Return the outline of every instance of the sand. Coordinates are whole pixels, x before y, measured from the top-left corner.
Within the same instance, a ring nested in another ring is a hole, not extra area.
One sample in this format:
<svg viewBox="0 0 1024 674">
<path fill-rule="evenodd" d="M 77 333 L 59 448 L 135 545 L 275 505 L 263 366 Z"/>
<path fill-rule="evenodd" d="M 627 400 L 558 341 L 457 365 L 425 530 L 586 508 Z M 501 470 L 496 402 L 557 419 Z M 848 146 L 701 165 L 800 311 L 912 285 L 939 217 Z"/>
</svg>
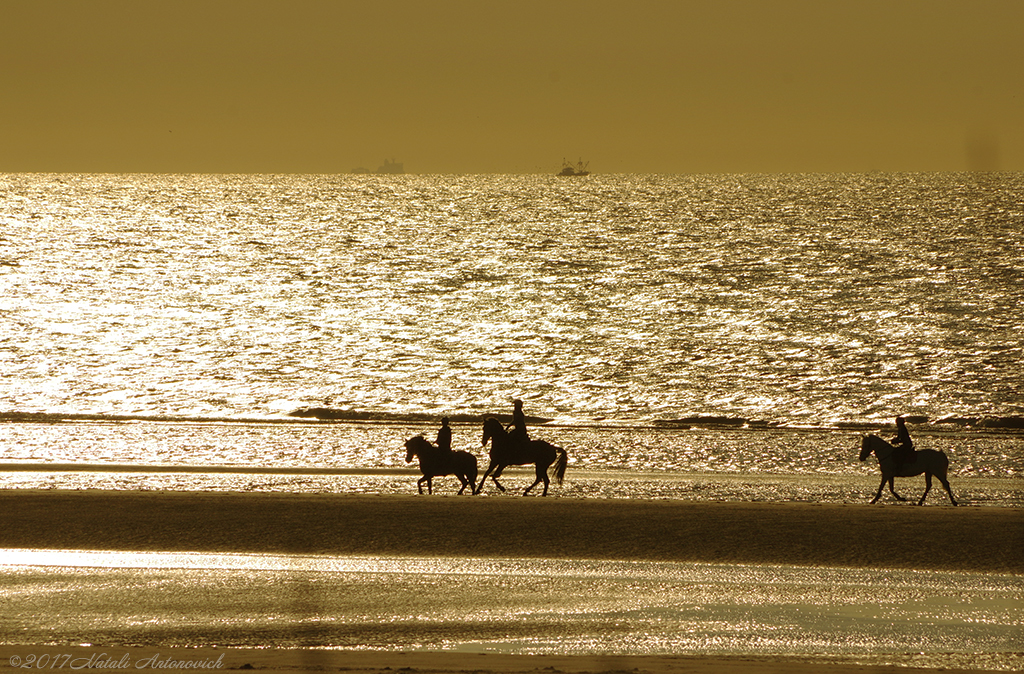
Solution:
<svg viewBox="0 0 1024 674">
<path fill-rule="evenodd" d="M 0 646 L 0 672 L 24 672 L 24 668 L 13 668 L 10 663 L 46 662 L 44 669 L 57 671 L 92 662 L 93 668 L 79 667 L 87 671 L 156 671 L 212 672 L 220 670 L 254 670 L 266 673 L 283 673 L 340 671 L 349 674 L 429 674 L 433 673 L 476 674 L 487 672 L 498 674 L 582 674 L 586 673 L 653 674 L 936 674 L 941 671 L 945 674 L 976 674 L 983 670 L 930 669 L 820 662 L 783 658 L 753 657 L 624 656 L 578 656 L 477 654 L 449 652 L 417 652 L 389 653 L 365 651 L 187 648 L 136 648 Z M 53 662 L 63 663 L 64 667 L 52 667 Z"/>
<path fill-rule="evenodd" d="M 0 547 L 62 549 L 483 557 L 532 557 L 803 565 L 870 568 L 904 568 L 1024 574 L 1024 511 L 1016 508 L 895 505 L 721 502 L 666 500 L 536 498 L 532 497 L 301 494 L 202 492 L 0 490 Z"/>
<path fill-rule="evenodd" d="M 557 498 L 276 494 L 272 493 L 0 490 L 0 548 L 62 549 L 488 557 L 538 557 L 931 569 L 1024 574 L 1024 513 L 1020 509 L 936 506 L 616 500 Z M 940 671 L 814 662 L 793 658 L 657 656 L 541 656 L 437 652 L 394 653 L 362 651 L 70 647 L 0 646 L 0 671 L 13 670 L 11 658 L 65 654 L 84 659 L 104 653 L 116 660 L 126 653 L 135 661 L 156 655 L 180 661 L 223 658 L 221 668 L 289 672 L 338 670 L 358 674 L 365 672 L 541 672 L 629 672 L 659 674 L 835 674 Z"/>
</svg>

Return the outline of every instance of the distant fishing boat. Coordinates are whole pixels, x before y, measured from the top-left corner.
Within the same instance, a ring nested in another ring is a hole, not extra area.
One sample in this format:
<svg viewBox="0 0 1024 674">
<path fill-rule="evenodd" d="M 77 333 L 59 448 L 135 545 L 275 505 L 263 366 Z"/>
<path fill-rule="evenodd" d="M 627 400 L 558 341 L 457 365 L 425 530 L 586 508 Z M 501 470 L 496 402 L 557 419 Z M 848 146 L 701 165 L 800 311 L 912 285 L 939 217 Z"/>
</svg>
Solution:
<svg viewBox="0 0 1024 674">
<path fill-rule="evenodd" d="M 404 165 L 393 160 L 389 161 L 385 158 L 384 165 L 377 169 L 376 173 L 381 174 L 400 174 L 404 173 Z"/>
<path fill-rule="evenodd" d="M 378 167 L 376 171 L 371 171 L 370 169 L 363 167 L 358 167 L 352 170 L 353 174 L 404 174 L 404 164 L 391 160 L 385 159 L 383 166 Z"/>
<path fill-rule="evenodd" d="M 561 171 L 556 175 L 561 176 L 586 176 L 591 173 L 586 169 L 589 165 L 589 161 L 585 164 L 580 160 L 575 165 L 563 159 L 563 165 Z"/>
</svg>

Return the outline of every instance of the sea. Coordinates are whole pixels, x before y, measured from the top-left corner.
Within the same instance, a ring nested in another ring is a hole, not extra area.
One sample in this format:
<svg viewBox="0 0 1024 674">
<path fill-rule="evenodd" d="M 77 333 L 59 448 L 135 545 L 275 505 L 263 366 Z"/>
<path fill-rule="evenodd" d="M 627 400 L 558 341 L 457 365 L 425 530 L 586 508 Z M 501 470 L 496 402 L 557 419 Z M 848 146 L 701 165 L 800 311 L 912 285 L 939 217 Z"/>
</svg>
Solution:
<svg viewBox="0 0 1024 674">
<path fill-rule="evenodd" d="M 480 418 L 511 413 L 513 399 L 523 400 L 531 434 L 568 450 L 567 482 L 551 487 L 554 498 L 657 498 L 865 503 L 879 487 L 877 465 L 857 460 L 863 434 L 892 435 L 895 416 L 907 416 L 917 448 L 941 449 L 949 456 L 951 487 L 963 506 L 1024 507 L 1024 173 L 997 172 L 744 175 L 218 175 L 0 174 L 0 488 L 226 490 L 320 493 L 415 493 L 418 471 L 405 461 L 404 440 L 419 433 L 433 439 L 442 416 L 453 419 L 454 448 L 472 451 L 485 463 Z M 704 617 L 738 640 L 721 639 L 723 652 L 751 653 L 741 619 Z M 953 644 L 955 653 L 1024 651 L 1017 642 Z M 922 494 L 923 479 L 896 482 L 911 502 Z M 526 473 L 509 472 L 510 495 L 532 481 Z M 948 495 L 936 484 L 927 505 L 948 507 Z M 652 637 L 644 653 L 682 648 Z M 609 643 L 587 632 L 576 643 Z M 453 496 L 453 479 L 434 488 Z"/>
</svg>

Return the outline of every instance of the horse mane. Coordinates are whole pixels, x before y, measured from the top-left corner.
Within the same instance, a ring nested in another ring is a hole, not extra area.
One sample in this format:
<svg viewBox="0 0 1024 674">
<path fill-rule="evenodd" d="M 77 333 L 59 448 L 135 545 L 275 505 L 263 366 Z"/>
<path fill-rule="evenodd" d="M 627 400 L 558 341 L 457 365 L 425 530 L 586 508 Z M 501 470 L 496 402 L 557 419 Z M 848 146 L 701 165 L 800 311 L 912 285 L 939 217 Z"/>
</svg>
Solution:
<svg viewBox="0 0 1024 674">
<path fill-rule="evenodd" d="M 409 447 L 422 455 L 422 453 L 427 453 L 429 459 L 432 449 L 435 453 L 438 448 L 434 445 L 421 434 L 410 438 L 407 441 L 407 447 Z"/>
<path fill-rule="evenodd" d="M 502 422 L 497 418 L 492 416 L 484 419 L 484 425 L 485 434 L 489 434 L 492 439 L 498 437 L 500 442 L 504 442 L 508 438 L 508 434 Z"/>
</svg>

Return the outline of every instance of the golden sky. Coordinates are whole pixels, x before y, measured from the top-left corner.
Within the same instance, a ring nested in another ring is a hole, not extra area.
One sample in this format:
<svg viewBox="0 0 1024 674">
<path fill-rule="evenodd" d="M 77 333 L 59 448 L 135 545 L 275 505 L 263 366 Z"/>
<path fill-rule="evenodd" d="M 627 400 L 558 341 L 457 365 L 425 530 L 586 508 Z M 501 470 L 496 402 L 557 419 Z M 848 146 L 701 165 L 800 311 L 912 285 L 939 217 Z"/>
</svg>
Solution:
<svg viewBox="0 0 1024 674">
<path fill-rule="evenodd" d="M 99 0 L 0 0 L 0 171 L 341 173 L 397 159 L 412 173 L 554 173 L 564 158 L 588 160 L 594 172 L 688 173 L 1024 170 L 1024 0 Z"/>
</svg>

